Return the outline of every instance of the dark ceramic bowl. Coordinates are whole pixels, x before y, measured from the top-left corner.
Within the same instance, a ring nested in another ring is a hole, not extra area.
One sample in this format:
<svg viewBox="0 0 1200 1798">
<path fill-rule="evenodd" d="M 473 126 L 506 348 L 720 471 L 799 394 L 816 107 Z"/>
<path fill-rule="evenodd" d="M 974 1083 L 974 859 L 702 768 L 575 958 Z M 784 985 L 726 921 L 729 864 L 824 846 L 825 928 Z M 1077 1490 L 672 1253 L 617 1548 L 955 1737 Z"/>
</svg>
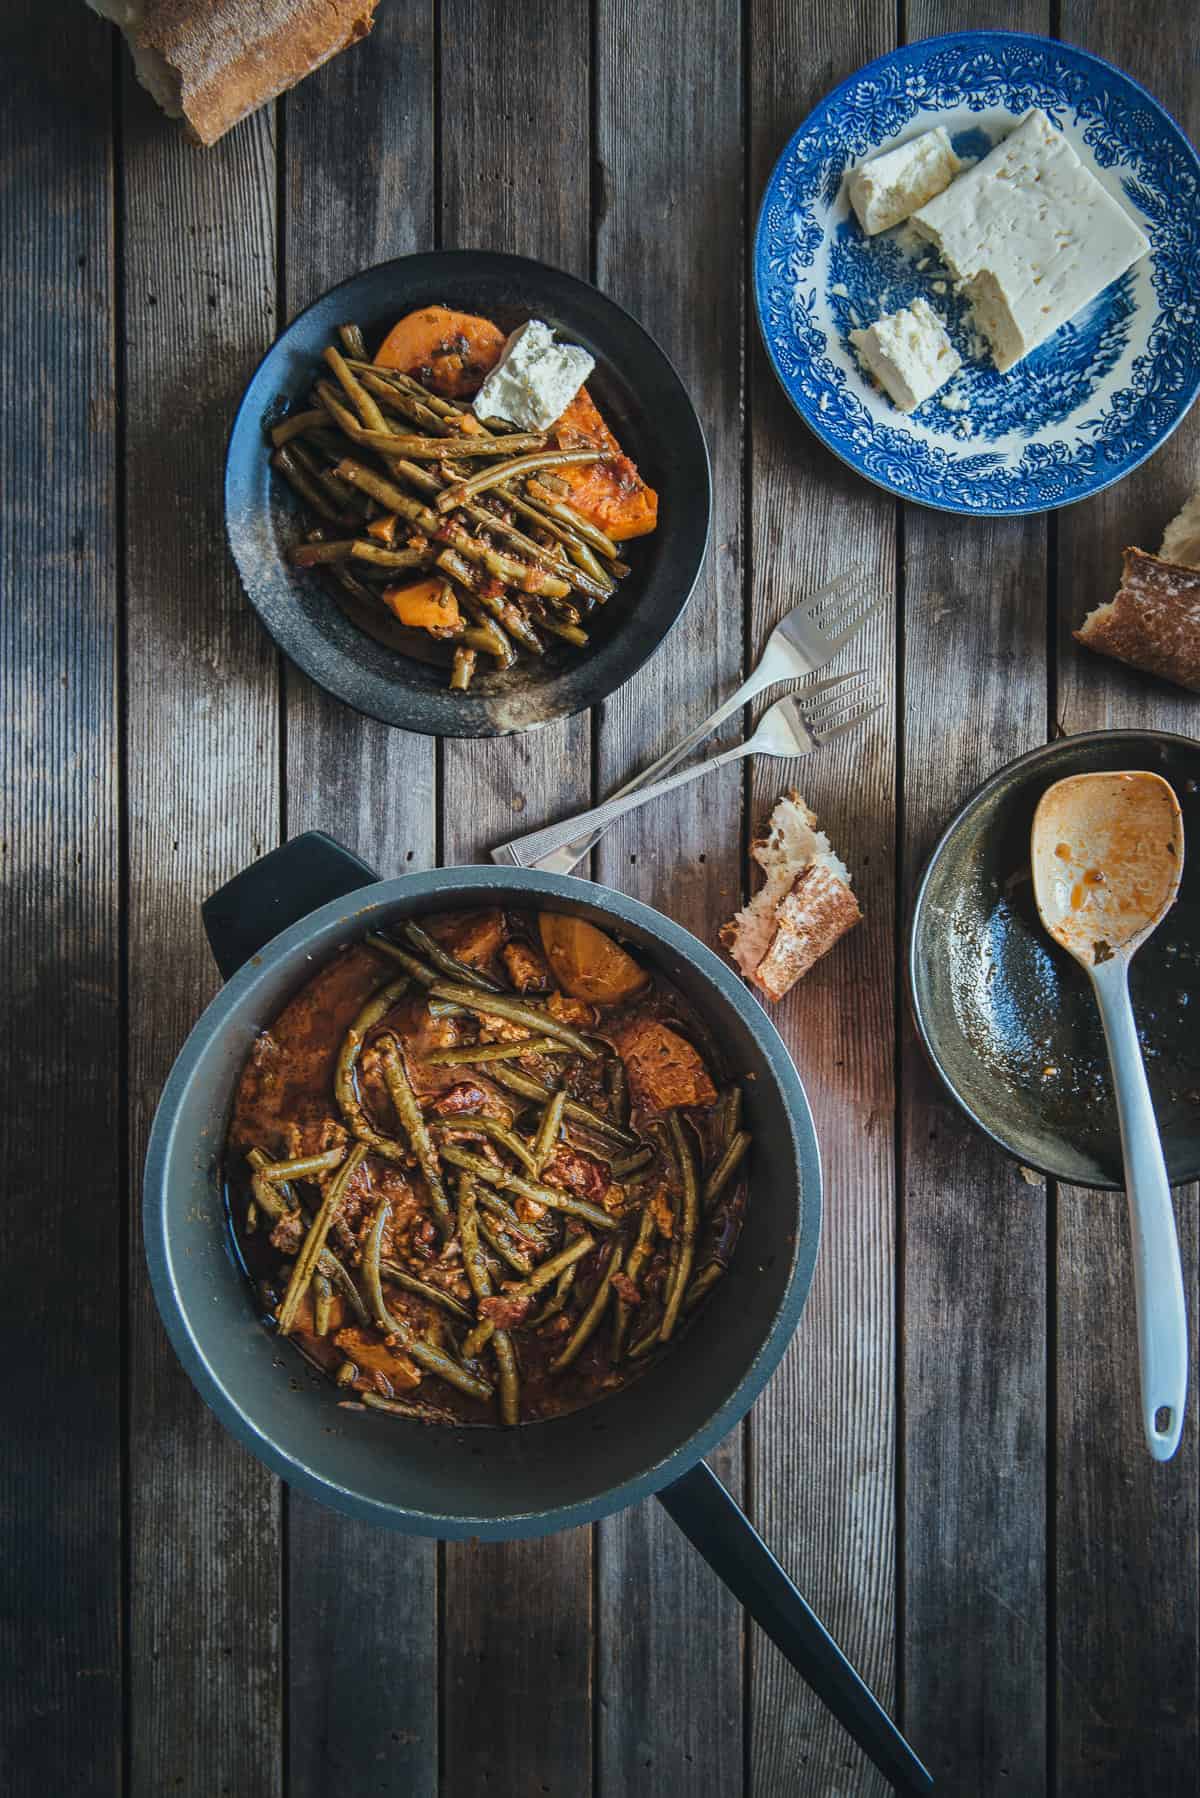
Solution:
<svg viewBox="0 0 1200 1798">
<path fill-rule="evenodd" d="M 1170 1181 L 1180 1183 L 1200 1178 L 1200 987 L 1200 742 L 1164 732 L 1116 731 L 1065 738 L 1034 751 L 1000 770 L 969 799 L 935 847 L 915 895 L 908 947 L 909 989 L 917 1026 L 934 1066 L 957 1103 L 1002 1149 L 1032 1169 L 1064 1182 L 1113 1190 L 1124 1186 L 1119 1131 L 1102 1030 L 1086 973 L 1047 936 L 1036 913 L 1030 869 L 1030 832 L 1037 802 L 1052 783 L 1078 773 L 1149 769 L 1169 780 L 1182 806 L 1186 865 L 1177 903 L 1131 963 L 1130 988 Z"/>
<path fill-rule="evenodd" d="M 227 533 L 245 591 L 267 630 L 291 660 L 326 690 L 361 712 L 420 734 L 491 737 L 526 730 L 597 705 L 631 677 L 664 641 L 694 589 L 705 556 L 711 511 L 710 470 L 701 426 L 684 386 L 663 351 L 623 309 L 589 284 L 532 260 L 491 252 L 461 251 L 414 255 L 379 265 L 332 289 L 294 320 L 267 353 L 245 393 L 230 436 L 225 485 Z M 292 568 L 285 553 L 301 534 L 298 501 L 269 465 L 264 428 L 308 392 L 326 345 L 342 323 L 357 322 L 373 349 L 397 318 L 435 300 L 488 316 L 507 330 L 535 315 L 590 351 L 597 361 L 588 387 L 624 448 L 659 495 L 659 529 L 627 546 L 631 573 L 589 621 L 592 642 L 582 651 L 557 643 L 535 664 L 523 657 L 512 671 L 479 675 L 468 695 L 447 692 L 448 667 L 430 665 L 369 635 L 349 617 L 319 574 Z"/>
<path fill-rule="evenodd" d="M 416 1533 L 496 1538 L 539 1534 L 599 1517 L 678 1479 L 736 1424 L 776 1366 L 799 1317 L 810 1284 L 820 1231 L 820 1168 L 809 1107 L 787 1051 L 761 1008 L 731 971 L 689 933 L 636 900 L 578 879 L 515 870 L 457 868 L 368 884 L 375 876 L 326 839 L 310 834 L 263 859 L 208 904 L 205 917 L 228 982 L 195 1026 L 168 1079 L 151 1133 L 144 1189 L 145 1241 L 154 1290 L 169 1336 L 200 1393 L 237 1438 L 281 1476 L 352 1515 Z M 340 944 L 413 915 L 496 900 L 545 905 L 613 927 L 685 994 L 723 1045 L 730 1069 L 744 1075 L 747 1125 L 754 1133 L 747 1214 L 737 1252 L 698 1329 L 629 1388 L 569 1416 L 512 1430 L 430 1428 L 340 1409 L 334 1388 L 263 1329 L 232 1242 L 222 1199 L 221 1154 L 234 1090 L 254 1038 Z"/>
</svg>

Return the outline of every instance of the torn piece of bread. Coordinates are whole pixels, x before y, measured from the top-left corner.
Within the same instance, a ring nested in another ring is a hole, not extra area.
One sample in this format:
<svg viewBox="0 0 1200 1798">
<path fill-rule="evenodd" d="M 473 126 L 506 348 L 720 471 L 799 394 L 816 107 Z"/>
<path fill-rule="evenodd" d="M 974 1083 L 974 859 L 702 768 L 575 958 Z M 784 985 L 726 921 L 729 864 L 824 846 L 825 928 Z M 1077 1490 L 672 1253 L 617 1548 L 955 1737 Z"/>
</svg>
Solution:
<svg viewBox="0 0 1200 1798">
<path fill-rule="evenodd" d="M 129 43 L 138 77 L 169 117 L 183 117 L 190 131 L 202 144 L 211 145 L 244 117 L 300 81 L 330 58 L 371 31 L 376 0 L 87 0 L 94 11 L 118 25 Z"/>
<path fill-rule="evenodd" d="M 849 884 L 851 877 L 797 791 L 793 790 L 779 801 L 771 815 L 766 835 L 755 841 L 752 851 L 767 879 L 755 898 L 721 929 L 720 936 L 737 966 L 769 999 L 777 1000 L 863 916 Z"/>
<path fill-rule="evenodd" d="M 1200 569 L 1200 488 L 1198 488 L 1167 527 L 1158 554 L 1160 560 L 1189 568 Z"/>
<path fill-rule="evenodd" d="M 1200 691 L 1200 569 L 1164 560 L 1133 547 L 1125 549 L 1122 585 L 1113 600 L 1092 610 L 1074 635 L 1084 646 L 1194 691 Z"/>
</svg>

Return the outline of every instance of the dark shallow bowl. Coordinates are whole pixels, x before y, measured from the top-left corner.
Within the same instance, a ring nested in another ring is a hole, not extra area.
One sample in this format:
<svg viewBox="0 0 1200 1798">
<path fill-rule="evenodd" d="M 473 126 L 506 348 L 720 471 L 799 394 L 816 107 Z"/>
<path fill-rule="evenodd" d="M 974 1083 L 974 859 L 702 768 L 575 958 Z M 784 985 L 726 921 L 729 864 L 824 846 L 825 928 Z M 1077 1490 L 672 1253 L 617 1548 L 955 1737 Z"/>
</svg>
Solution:
<svg viewBox="0 0 1200 1798">
<path fill-rule="evenodd" d="M 916 1023 L 934 1066 L 954 1098 L 974 1122 L 1020 1163 L 1060 1181 L 1114 1190 L 1123 1186 L 1120 1138 L 1101 1025 L 1086 973 L 1044 932 L 1037 915 L 1030 871 L 1030 832 L 1037 802 L 1052 783 L 1078 773 L 1149 769 L 1171 782 L 1183 811 L 1186 865 L 1177 903 L 1131 963 L 1130 988 L 1170 1180 L 1176 1184 L 1200 1178 L 1200 980 L 1200 742 L 1164 732 L 1116 731 L 1066 737 L 1004 766 L 970 798 L 937 843 L 916 891 L 908 944 L 909 990 Z"/>
<path fill-rule="evenodd" d="M 458 868 L 347 888 L 335 864 L 332 874 L 346 896 L 321 903 L 322 857 L 352 863 L 351 882 L 374 877 L 328 841 L 310 833 L 256 864 L 205 908 L 209 931 L 230 979 L 193 1029 L 165 1085 L 151 1134 L 144 1187 L 145 1244 L 155 1295 L 169 1335 L 190 1377 L 226 1427 L 273 1470 L 338 1509 L 393 1528 L 441 1536 L 530 1536 L 588 1521 L 674 1483 L 737 1423 L 774 1369 L 795 1327 L 810 1285 L 820 1228 L 820 1166 L 809 1107 L 788 1053 L 759 1004 L 712 952 L 683 929 L 641 903 L 579 879 L 516 870 Z M 630 1387 L 569 1416 L 512 1430 L 430 1427 L 339 1409 L 336 1390 L 262 1327 L 232 1240 L 223 1204 L 222 1151 L 234 1090 L 255 1036 L 340 945 L 411 916 L 489 901 L 541 905 L 613 927 L 686 995 L 722 1045 L 730 1071 L 744 1076 L 747 1126 L 754 1132 L 747 1213 L 738 1249 L 698 1328 Z"/>
<path fill-rule="evenodd" d="M 492 737 L 533 728 L 597 705 L 631 677 L 657 649 L 682 612 L 695 586 L 705 556 L 711 511 L 711 475 L 701 425 L 681 380 L 660 347 L 621 307 L 584 281 L 534 261 L 495 252 L 459 251 L 412 255 L 370 268 L 325 294 L 292 322 L 268 352 L 246 390 L 232 429 L 226 466 L 225 499 L 228 540 L 247 595 L 268 631 L 290 659 L 328 692 L 363 713 L 420 734 Z M 479 676 L 469 694 L 452 696 L 446 689 L 448 672 L 380 642 L 351 620 L 319 574 L 292 568 L 285 553 L 300 535 L 299 507 L 289 486 L 270 469 L 264 427 L 309 391 L 324 349 L 341 323 L 358 322 L 373 350 L 391 324 L 413 308 L 436 301 L 486 315 L 506 329 L 537 315 L 597 359 L 588 387 L 624 448 L 659 495 L 659 529 L 627 546 L 631 573 L 588 623 L 593 640 L 582 652 L 557 643 L 534 665 L 524 656 L 510 673 Z"/>
</svg>

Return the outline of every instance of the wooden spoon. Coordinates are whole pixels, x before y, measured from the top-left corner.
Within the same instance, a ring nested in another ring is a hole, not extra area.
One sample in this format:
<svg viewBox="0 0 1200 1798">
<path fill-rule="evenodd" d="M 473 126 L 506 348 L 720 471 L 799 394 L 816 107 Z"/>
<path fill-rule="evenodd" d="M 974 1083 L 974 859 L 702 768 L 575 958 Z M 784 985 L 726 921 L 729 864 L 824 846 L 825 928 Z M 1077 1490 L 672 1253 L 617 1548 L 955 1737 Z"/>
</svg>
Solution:
<svg viewBox="0 0 1200 1798">
<path fill-rule="evenodd" d="M 1182 821 L 1176 795 L 1166 780 L 1148 771 L 1078 774 L 1052 785 L 1039 802 L 1032 828 L 1032 871 L 1037 904 L 1044 928 L 1088 972 L 1103 1024 L 1117 1102 L 1133 1243 L 1143 1425 L 1150 1453 L 1158 1460 L 1169 1460 L 1179 1444 L 1187 1389 L 1187 1328 L 1179 1250 L 1169 1184 L 1128 991 L 1128 968 L 1133 956 L 1175 901 L 1182 873 L 1184 849 Z"/>
</svg>

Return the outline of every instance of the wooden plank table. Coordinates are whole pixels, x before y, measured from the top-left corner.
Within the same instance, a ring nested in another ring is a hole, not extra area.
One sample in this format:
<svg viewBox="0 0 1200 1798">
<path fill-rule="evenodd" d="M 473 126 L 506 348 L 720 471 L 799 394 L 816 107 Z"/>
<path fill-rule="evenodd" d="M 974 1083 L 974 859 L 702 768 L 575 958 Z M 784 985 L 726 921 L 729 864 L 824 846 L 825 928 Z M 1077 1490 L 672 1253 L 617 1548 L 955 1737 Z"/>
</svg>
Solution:
<svg viewBox="0 0 1200 1798">
<path fill-rule="evenodd" d="M 218 983 L 201 934 L 198 901 L 239 867 L 290 834 L 323 826 L 384 872 L 484 859 L 489 844 L 609 790 L 730 689 L 782 610 L 825 578 L 864 558 L 890 605 L 860 649 L 890 703 L 870 730 L 805 769 L 805 791 L 854 868 L 868 921 L 776 1011 L 815 1107 L 828 1174 L 826 1238 L 811 1300 L 784 1367 L 713 1462 L 950 1793 L 1172 1798 L 1196 1791 L 1198 1717 L 1197 1403 L 1173 1463 L 1151 1465 L 1137 1428 L 1128 1242 L 1120 1197 L 1029 1185 L 952 1110 L 921 1059 L 898 985 L 898 934 L 917 869 L 944 819 L 990 769 L 1053 734 L 1123 724 L 1195 731 L 1195 701 L 1077 651 L 1070 628 L 1114 586 L 1124 543 L 1152 544 L 1200 471 L 1200 414 L 1119 488 L 1054 518 L 981 524 L 901 506 L 844 470 L 806 434 L 776 389 L 750 321 L 746 256 L 758 193 L 781 143 L 824 91 L 898 40 L 969 25 L 1052 31 L 1118 61 L 1200 136 L 1193 19 L 1184 7 L 1147 21 L 1115 0 L 825 7 L 812 0 L 527 0 L 384 0 L 372 38 L 205 153 L 184 143 L 137 86 L 120 42 L 76 3 L 12 0 L 0 28 L 7 91 L 0 114 L 0 352 L 7 377 L 2 557 L 6 1106 L 0 1257 L 5 1268 L 5 1677 L 0 1695 L 0 1788 L 9 1794 L 309 1795 L 830 1798 L 883 1786 L 653 1504 L 540 1543 L 438 1545 L 357 1526 L 286 1490 L 224 1435 L 181 1373 L 156 1318 L 140 1254 L 137 1177 L 158 1089 L 183 1035 Z M 497 247 L 541 257 L 598 281 L 660 337 L 699 404 L 714 461 L 715 531 L 701 590 L 664 652 L 591 717 L 504 742 L 437 744 L 364 722 L 283 665 L 243 600 L 221 538 L 220 475 L 230 412 L 257 357 L 283 323 L 325 287 L 375 260 L 432 245 Z M 748 830 L 787 782 L 776 768 L 691 789 L 611 832 L 594 856 L 594 876 L 658 906 L 710 941 L 745 889 Z M 1192 1324 L 1199 1309 L 1195 1191 L 1176 1195 Z"/>
</svg>

